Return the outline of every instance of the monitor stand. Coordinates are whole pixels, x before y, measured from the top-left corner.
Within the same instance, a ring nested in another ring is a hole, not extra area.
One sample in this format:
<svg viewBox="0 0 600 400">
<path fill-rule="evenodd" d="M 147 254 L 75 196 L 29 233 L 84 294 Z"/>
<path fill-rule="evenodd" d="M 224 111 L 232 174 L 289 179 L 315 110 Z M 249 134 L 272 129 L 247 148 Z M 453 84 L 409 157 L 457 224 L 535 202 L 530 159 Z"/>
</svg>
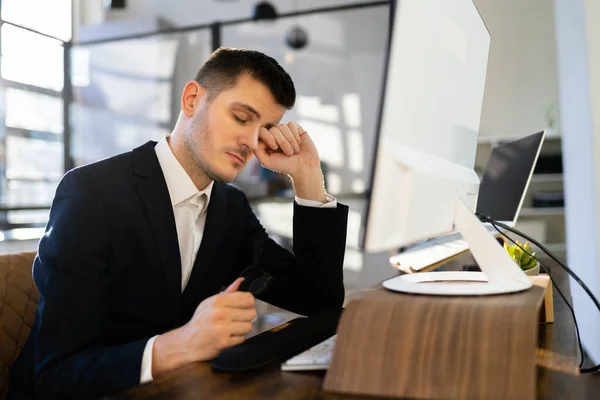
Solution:
<svg viewBox="0 0 600 400">
<path fill-rule="evenodd" d="M 455 209 L 455 228 L 463 237 L 468 244 L 471 252 L 483 272 L 430 272 L 415 274 L 408 274 L 393 278 L 382 283 L 384 287 L 393 291 L 416 294 L 452 296 L 488 295 L 518 292 L 529 289 L 532 285 L 532 281 L 511 258 L 465 204 L 462 200 L 457 198 Z"/>
</svg>

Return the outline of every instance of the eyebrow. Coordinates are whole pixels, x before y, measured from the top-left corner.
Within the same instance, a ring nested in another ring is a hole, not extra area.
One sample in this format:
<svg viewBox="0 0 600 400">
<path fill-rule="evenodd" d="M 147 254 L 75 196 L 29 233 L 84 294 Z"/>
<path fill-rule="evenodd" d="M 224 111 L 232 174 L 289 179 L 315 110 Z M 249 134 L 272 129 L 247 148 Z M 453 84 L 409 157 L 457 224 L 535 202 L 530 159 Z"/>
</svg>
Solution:
<svg viewBox="0 0 600 400">
<path fill-rule="evenodd" d="M 253 114 L 259 119 L 260 119 L 260 113 L 255 109 L 251 106 L 247 104 L 239 102 L 234 102 L 232 105 L 235 107 L 239 107 L 244 109 Z M 265 128 L 269 129 L 274 126 L 276 125 L 272 123 L 266 123 Z"/>
<path fill-rule="evenodd" d="M 260 119 L 260 113 L 252 107 L 249 105 L 244 103 L 238 102 L 233 103 L 233 105 L 234 106 L 235 106 L 246 109 L 247 111 L 256 115 L 256 117 Z"/>
</svg>

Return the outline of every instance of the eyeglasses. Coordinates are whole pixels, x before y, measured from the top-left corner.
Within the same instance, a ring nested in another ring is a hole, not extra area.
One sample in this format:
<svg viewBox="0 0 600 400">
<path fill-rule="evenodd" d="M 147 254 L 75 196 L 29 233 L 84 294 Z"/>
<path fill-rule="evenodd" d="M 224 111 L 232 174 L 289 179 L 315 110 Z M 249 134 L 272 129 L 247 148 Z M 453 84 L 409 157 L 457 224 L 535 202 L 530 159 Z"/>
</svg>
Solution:
<svg viewBox="0 0 600 400">
<path fill-rule="evenodd" d="M 263 250 L 263 246 L 266 240 L 261 238 L 253 240 L 252 259 L 252 264 L 243 270 L 239 277 L 245 278 L 237 290 L 241 291 L 251 292 L 255 297 L 264 292 L 272 282 L 273 278 L 268 272 L 259 267 L 261 257 Z M 223 291 L 224 287 L 220 290 Z"/>
<path fill-rule="evenodd" d="M 243 271 L 240 276 L 245 278 L 243 282 L 240 285 L 239 290 L 249 292 L 256 296 L 264 292 L 273 280 L 272 276 L 266 271 L 255 266 L 250 266 Z"/>
<path fill-rule="evenodd" d="M 253 237 L 252 258 L 252 264 L 242 272 L 240 276 L 245 278 L 241 284 L 239 290 L 249 292 L 256 296 L 264 292 L 273 280 L 272 276 L 266 271 L 259 267 L 264 245 L 267 239 L 263 237 L 259 236 L 254 238 Z"/>
</svg>

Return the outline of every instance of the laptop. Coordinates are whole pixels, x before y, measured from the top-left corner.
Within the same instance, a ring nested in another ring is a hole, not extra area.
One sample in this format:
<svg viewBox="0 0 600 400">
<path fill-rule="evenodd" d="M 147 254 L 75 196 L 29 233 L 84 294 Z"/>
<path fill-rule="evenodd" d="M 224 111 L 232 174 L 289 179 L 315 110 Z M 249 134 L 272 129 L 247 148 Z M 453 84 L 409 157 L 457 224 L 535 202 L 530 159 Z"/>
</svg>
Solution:
<svg viewBox="0 0 600 400">
<path fill-rule="evenodd" d="M 512 227 L 516 223 L 543 143 L 545 132 L 540 132 L 526 137 L 496 146 L 492 151 L 480 185 L 477 207 L 477 213 L 485 214 L 498 221 Z"/>
<path fill-rule="evenodd" d="M 481 180 L 476 212 L 484 214 L 499 222 L 513 227 L 517 221 L 543 142 L 545 135 L 544 131 L 515 140 L 499 144 L 493 148 Z M 458 232 L 417 243 L 404 251 L 390 258 L 390 264 L 406 272 L 416 272 L 433 267 L 438 263 L 455 257 L 467 251 L 469 247 Z M 490 224 L 485 224 L 487 229 L 494 234 L 498 231 Z"/>
</svg>

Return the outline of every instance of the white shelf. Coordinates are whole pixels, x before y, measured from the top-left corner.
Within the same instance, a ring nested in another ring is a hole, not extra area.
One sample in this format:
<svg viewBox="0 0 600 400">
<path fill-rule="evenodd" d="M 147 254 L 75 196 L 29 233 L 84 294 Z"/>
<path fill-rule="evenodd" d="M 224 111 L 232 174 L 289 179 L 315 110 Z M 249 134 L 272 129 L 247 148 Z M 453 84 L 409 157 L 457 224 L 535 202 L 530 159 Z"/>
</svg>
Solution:
<svg viewBox="0 0 600 400">
<path fill-rule="evenodd" d="M 543 244 L 546 249 L 551 253 L 556 256 L 560 259 L 566 254 L 566 243 L 550 243 L 548 244 Z M 549 256 L 541 250 L 537 245 L 531 244 L 533 251 L 537 252 L 536 257 L 544 259 L 549 258 Z"/>
<path fill-rule="evenodd" d="M 548 182 L 562 182 L 564 176 L 560 173 L 554 173 L 552 174 L 533 174 L 531 178 L 531 182 L 535 183 Z"/>
<path fill-rule="evenodd" d="M 564 215 L 564 207 L 547 207 L 535 208 L 522 208 L 520 212 L 519 216 L 547 216 Z"/>
<path fill-rule="evenodd" d="M 562 253 L 566 252 L 566 244 L 564 243 L 552 243 L 550 244 L 544 244 L 544 247 L 549 251 L 553 253 Z"/>
</svg>

